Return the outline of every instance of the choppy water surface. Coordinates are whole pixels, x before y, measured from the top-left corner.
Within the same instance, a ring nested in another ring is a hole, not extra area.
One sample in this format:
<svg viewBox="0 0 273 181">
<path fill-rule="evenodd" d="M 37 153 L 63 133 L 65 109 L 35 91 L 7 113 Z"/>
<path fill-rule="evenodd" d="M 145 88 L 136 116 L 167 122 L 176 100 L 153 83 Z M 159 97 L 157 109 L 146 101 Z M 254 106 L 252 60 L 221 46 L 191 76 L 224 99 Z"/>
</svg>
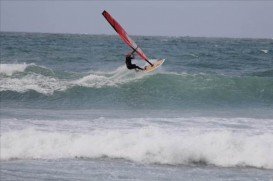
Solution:
<svg viewBox="0 0 273 181">
<path fill-rule="evenodd" d="M 98 180 L 135 179 L 146 180 L 164 180 L 168 179 L 179 180 L 269 180 L 273 178 L 273 48 L 273 39 L 231 39 L 175 37 L 133 37 L 151 59 L 166 58 L 164 65 L 156 72 L 148 74 L 127 70 L 124 64 L 124 56 L 129 50 L 117 36 L 95 35 L 71 35 L 51 34 L 7 33 L 1 32 L 1 56 L 0 79 L 1 109 L 1 177 L 5 180 L 33 180 L 49 178 L 55 180 L 88 180 L 92 178 Z M 144 61 L 136 60 L 137 65 L 145 65 Z"/>
</svg>

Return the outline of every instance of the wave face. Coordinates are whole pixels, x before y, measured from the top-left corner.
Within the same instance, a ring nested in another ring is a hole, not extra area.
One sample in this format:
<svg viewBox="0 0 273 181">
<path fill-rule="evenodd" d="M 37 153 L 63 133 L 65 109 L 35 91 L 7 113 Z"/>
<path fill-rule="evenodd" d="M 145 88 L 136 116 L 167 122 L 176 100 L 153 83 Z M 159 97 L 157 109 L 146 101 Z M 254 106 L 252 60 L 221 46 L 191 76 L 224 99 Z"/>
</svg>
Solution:
<svg viewBox="0 0 273 181">
<path fill-rule="evenodd" d="M 212 74 L 175 73 L 162 70 L 152 74 L 146 74 L 127 71 L 123 66 L 111 72 L 95 72 L 83 74 L 70 72 L 56 72 L 48 68 L 39 66 L 32 64 L 4 64 L 2 71 L 0 83 L 1 97 L 3 101 L 17 101 L 25 103 L 31 103 L 38 100 L 45 106 L 63 104 L 68 107 L 79 106 L 79 102 L 84 107 L 96 106 L 100 107 L 117 105 L 121 107 L 140 107 L 147 108 L 151 107 L 164 108 L 176 108 L 188 106 L 216 106 L 220 105 L 227 106 L 238 106 L 251 105 L 270 107 L 273 105 L 273 79 L 270 77 L 246 76 L 231 76 Z"/>
</svg>

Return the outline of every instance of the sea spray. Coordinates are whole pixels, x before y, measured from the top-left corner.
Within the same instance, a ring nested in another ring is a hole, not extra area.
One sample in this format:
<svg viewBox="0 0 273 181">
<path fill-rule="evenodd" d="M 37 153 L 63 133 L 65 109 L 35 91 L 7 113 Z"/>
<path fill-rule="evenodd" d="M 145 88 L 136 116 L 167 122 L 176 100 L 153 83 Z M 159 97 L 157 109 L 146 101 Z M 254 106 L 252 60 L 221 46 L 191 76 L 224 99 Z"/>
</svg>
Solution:
<svg viewBox="0 0 273 181">
<path fill-rule="evenodd" d="M 2 74 L 10 76 L 15 73 L 20 72 L 24 72 L 25 70 L 29 65 L 25 63 L 21 64 L 0 64 L 0 74 Z"/>
</svg>

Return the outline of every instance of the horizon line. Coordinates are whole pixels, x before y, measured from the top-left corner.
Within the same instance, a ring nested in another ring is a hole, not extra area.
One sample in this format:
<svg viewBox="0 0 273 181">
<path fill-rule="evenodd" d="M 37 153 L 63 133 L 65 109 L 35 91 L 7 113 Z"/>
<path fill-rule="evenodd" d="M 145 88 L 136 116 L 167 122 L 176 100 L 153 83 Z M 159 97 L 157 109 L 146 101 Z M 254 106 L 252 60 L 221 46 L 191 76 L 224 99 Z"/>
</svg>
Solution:
<svg viewBox="0 0 273 181">
<path fill-rule="evenodd" d="M 209 38 L 230 39 L 251 39 L 268 40 L 273 40 L 273 36 L 272 38 L 258 37 L 233 37 L 209 36 L 201 36 L 179 35 L 144 35 L 132 34 L 128 36 L 136 37 L 134 36 L 152 37 L 160 37 L 177 38 Z M 109 34 L 105 33 L 99 34 L 93 33 L 95 34 L 89 33 L 82 33 L 64 32 L 48 32 L 24 31 L 4 31 L 0 30 L 0 33 L 27 33 L 32 34 L 30 33 L 37 34 L 55 34 L 72 35 L 95 35 L 112 36 L 118 36 L 117 34 L 113 33 L 114 34 Z"/>
</svg>

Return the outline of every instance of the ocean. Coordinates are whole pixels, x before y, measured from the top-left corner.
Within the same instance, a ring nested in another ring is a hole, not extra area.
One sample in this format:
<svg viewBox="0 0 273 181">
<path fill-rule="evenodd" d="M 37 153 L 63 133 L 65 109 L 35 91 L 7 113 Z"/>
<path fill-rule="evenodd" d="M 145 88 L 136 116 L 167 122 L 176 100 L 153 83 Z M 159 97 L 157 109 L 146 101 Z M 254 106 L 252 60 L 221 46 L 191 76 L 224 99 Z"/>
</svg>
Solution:
<svg viewBox="0 0 273 181">
<path fill-rule="evenodd" d="M 131 50 L 116 36 L 110 35 L 22 33 L 0 32 L 1 42 L 0 90 L 1 100 L 1 180 L 211 180 L 273 180 L 273 39 L 250 39 L 147 36 L 131 36 L 153 62 L 158 58 L 166 58 L 165 62 L 156 72 L 146 73 L 127 70 L 125 66 L 125 55 Z M 133 62 L 143 67 L 146 63 L 139 58 Z"/>
</svg>

